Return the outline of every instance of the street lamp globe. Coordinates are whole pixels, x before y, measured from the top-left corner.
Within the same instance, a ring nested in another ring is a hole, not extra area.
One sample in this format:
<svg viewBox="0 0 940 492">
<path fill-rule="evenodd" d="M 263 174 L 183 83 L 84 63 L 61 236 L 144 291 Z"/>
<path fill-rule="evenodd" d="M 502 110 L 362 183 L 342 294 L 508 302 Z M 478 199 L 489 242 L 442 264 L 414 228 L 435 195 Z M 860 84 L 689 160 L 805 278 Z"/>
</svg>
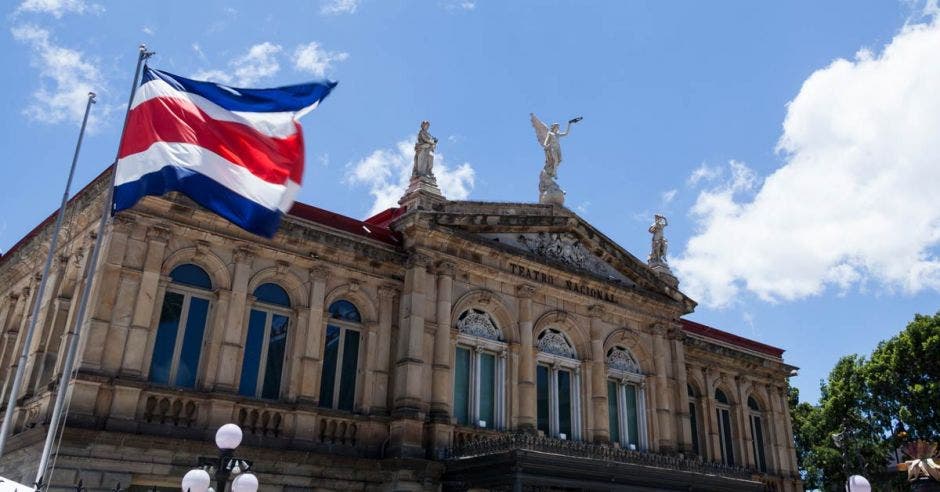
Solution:
<svg viewBox="0 0 940 492">
<path fill-rule="evenodd" d="M 220 427 L 216 433 L 215 440 L 218 447 L 223 450 L 232 450 L 238 447 L 241 442 L 243 434 L 239 426 L 235 424 L 229 423 Z"/>
<path fill-rule="evenodd" d="M 864 477 L 860 475 L 853 475 L 849 477 L 847 485 L 848 485 L 847 489 L 851 492 L 871 492 L 872 490 L 871 486 L 868 480 Z"/>
<path fill-rule="evenodd" d="M 257 478 L 254 474 L 245 472 L 239 475 L 233 480 L 231 487 L 231 492 L 257 492 L 259 486 L 259 482 Z"/>
<path fill-rule="evenodd" d="M 182 492 L 207 492 L 211 482 L 211 478 L 205 470 L 201 469 L 193 469 L 186 473 L 183 478 L 181 484 Z"/>
</svg>

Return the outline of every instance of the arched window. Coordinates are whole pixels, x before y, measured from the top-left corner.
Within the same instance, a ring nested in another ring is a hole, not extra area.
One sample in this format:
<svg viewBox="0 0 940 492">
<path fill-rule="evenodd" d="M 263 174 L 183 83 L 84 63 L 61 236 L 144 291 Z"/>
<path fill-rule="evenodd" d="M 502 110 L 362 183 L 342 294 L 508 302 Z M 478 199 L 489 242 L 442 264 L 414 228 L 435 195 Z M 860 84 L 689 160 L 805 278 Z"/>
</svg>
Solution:
<svg viewBox="0 0 940 492">
<path fill-rule="evenodd" d="M 608 374 L 607 388 L 610 436 L 613 442 L 619 442 L 622 447 L 633 449 L 646 449 L 645 402 L 645 396 L 643 388 L 644 377 L 638 363 L 629 350 L 620 346 L 614 346 L 607 351 L 606 358 Z"/>
<path fill-rule="evenodd" d="M 537 428 L 547 435 L 564 439 L 580 440 L 581 436 L 580 379 L 580 363 L 577 359 L 574 347 L 558 329 L 547 328 L 539 336 L 537 342 L 538 353 L 536 370 L 537 402 Z"/>
<path fill-rule="evenodd" d="M 254 304 L 250 310 L 239 389 L 239 393 L 246 396 L 273 399 L 279 398 L 284 367 L 290 312 L 290 301 L 287 292 L 277 284 L 265 283 L 256 288 L 254 292 Z"/>
<path fill-rule="evenodd" d="M 732 435 L 732 429 L 730 413 L 730 404 L 728 398 L 722 390 L 716 388 L 714 397 L 716 401 L 716 413 L 718 426 L 721 457 L 722 462 L 729 465 L 734 465 L 734 457 Z"/>
<path fill-rule="evenodd" d="M 173 269 L 170 274 L 171 282 L 165 293 L 155 339 L 149 374 L 149 378 L 151 382 L 185 388 L 195 387 L 201 356 L 205 329 L 208 317 L 212 285 L 209 275 L 201 268 L 192 264 L 183 264 Z"/>
<path fill-rule="evenodd" d="M 767 468 L 765 456 L 765 449 L 763 435 L 763 425 L 762 412 L 759 405 L 753 397 L 749 397 L 747 402 L 749 410 L 750 423 L 753 449 L 757 467 L 761 472 L 766 472 Z"/>
<path fill-rule="evenodd" d="M 691 431 L 691 440 L 692 452 L 697 455 L 702 455 L 700 430 L 702 428 L 699 421 L 700 412 L 698 410 L 699 403 L 698 394 L 690 384 L 687 384 L 687 388 L 689 405 L 689 415 Z"/>
<path fill-rule="evenodd" d="M 454 418 L 458 424 L 500 429 L 504 428 L 505 413 L 506 345 L 501 339 L 501 333 L 492 317 L 487 313 L 478 309 L 469 309 L 458 316 L 456 325 L 458 332 L 454 372 Z"/>
<path fill-rule="evenodd" d="M 361 314 L 354 304 L 346 300 L 337 300 L 329 306 L 326 334 L 324 342 L 323 365 L 319 399 L 319 406 L 349 411 L 353 411 L 355 400 L 361 327 Z"/>
</svg>

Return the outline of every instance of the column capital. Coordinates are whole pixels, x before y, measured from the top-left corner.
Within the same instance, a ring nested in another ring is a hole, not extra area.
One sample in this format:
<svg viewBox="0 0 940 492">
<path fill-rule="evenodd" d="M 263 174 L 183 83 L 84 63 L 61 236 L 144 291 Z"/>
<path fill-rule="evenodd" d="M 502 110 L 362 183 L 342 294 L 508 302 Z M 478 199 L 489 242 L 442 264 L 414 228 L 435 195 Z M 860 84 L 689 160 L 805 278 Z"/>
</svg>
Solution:
<svg viewBox="0 0 940 492">
<path fill-rule="evenodd" d="M 404 265 L 409 269 L 419 267 L 427 268 L 429 266 L 433 263 L 433 259 L 429 255 L 416 251 L 411 251 Z"/>
<path fill-rule="evenodd" d="M 537 289 L 533 285 L 527 284 L 521 284 L 516 288 L 516 292 L 518 297 L 524 299 L 528 299 L 533 297 Z"/>
<path fill-rule="evenodd" d="M 456 264 L 450 261 L 444 260 L 436 264 L 435 272 L 440 276 L 454 277 L 456 270 Z"/>
<path fill-rule="evenodd" d="M 399 295 L 400 290 L 397 286 L 389 284 L 385 284 L 378 287 L 378 294 L 380 299 L 389 300 L 393 299 Z"/>
<path fill-rule="evenodd" d="M 171 235 L 171 227 L 163 223 L 150 226 L 147 231 L 146 237 L 148 241 L 155 242 L 161 242 L 166 243 Z"/>
<path fill-rule="evenodd" d="M 313 267 L 309 269 L 309 274 L 310 278 L 314 280 L 325 281 L 329 277 L 330 273 L 330 269 L 327 267 L 322 265 L 318 265 Z"/>
<path fill-rule="evenodd" d="M 124 233 L 129 233 L 137 222 L 135 218 L 127 214 L 117 213 L 119 214 L 114 215 L 112 223 L 114 230 Z"/>
<path fill-rule="evenodd" d="M 236 247 L 234 251 L 233 256 L 234 261 L 238 264 L 243 264 L 250 263 L 254 259 L 256 255 L 256 251 L 252 248 L 245 245 Z"/>
<path fill-rule="evenodd" d="M 603 305 L 596 304 L 588 307 L 588 314 L 590 318 L 600 319 L 604 317 L 606 310 Z"/>
</svg>

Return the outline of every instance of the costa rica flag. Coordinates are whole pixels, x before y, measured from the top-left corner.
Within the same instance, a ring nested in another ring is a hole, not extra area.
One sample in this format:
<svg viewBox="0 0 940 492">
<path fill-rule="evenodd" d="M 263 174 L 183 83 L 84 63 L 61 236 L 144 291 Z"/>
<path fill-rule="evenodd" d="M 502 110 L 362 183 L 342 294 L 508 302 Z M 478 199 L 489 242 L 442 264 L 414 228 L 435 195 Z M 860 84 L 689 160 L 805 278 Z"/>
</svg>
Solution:
<svg viewBox="0 0 940 492">
<path fill-rule="evenodd" d="M 304 166 L 304 148 L 302 130 L 298 119 L 318 106 L 338 83 L 324 81 L 267 89 L 235 88 L 209 82 L 192 80 L 145 66 L 141 83 L 132 102 L 119 150 L 116 169 L 113 212 L 130 208 L 146 195 L 162 195 L 171 191 L 178 191 L 247 231 L 271 238 L 278 228 L 281 215 L 290 208 L 302 182 Z"/>
</svg>

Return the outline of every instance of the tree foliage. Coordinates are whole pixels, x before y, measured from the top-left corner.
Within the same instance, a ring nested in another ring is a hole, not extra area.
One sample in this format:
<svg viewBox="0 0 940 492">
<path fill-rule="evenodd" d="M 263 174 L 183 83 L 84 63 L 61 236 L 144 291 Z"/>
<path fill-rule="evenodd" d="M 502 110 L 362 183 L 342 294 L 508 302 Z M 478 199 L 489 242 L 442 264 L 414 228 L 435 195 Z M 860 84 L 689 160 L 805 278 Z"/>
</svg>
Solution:
<svg viewBox="0 0 940 492">
<path fill-rule="evenodd" d="M 867 477 L 878 490 L 891 490 L 893 485 L 904 482 L 899 475 L 886 472 L 886 464 L 902 442 L 915 438 L 940 440 L 940 312 L 933 316 L 917 315 L 907 328 L 896 336 L 879 344 L 869 359 L 856 355 L 843 356 L 831 371 L 827 380 L 821 383 L 821 396 L 818 406 L 799 401 L 798 391 L 791 387 L 790 406 L 799 464 L 807 489 L 843 490 L 847 474 L 861 474 Z M 841 445 L 832 438 L 836 434 L 841 434 Z M 903 424 L 906 436 L 898 435 Z"/>
</svg>

